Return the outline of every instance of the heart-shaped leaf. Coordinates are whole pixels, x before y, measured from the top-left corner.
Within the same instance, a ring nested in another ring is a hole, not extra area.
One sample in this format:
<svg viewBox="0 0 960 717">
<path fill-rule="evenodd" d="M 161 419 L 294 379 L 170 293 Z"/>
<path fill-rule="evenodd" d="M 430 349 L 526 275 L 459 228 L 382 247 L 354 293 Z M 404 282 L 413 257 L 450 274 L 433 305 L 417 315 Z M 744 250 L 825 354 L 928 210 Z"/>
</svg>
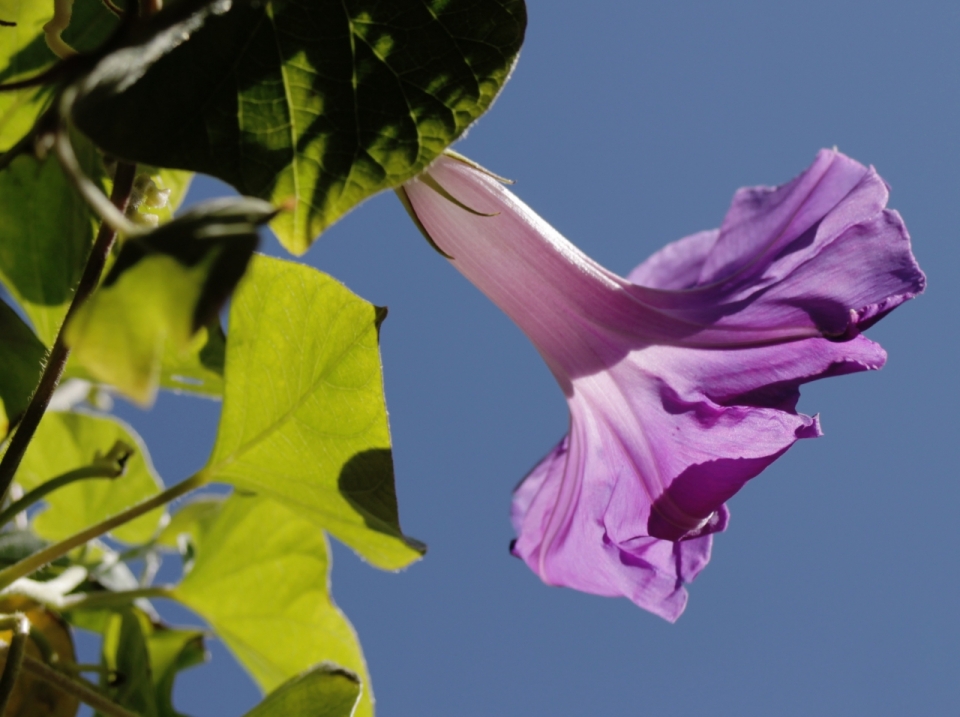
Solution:
<svg viewBox="0 0 960 717">
<path fill-rule="evenodd" d="M 379 326 L 386 312 L 357 297 L 335 280 L 307 266 L 257 255 L 231 303 L 224 403 L 215 446 L 205 471 L 207 478 L 275 498 L 321 526 L 379 567 L 396 570 L 419 558 L 425 547 L 404 537 L 399 524 L 389 431 L 378 347 Z"/>
<path fill-rule="evenodd" d="M 325 535 L 312 524 L 285 506 L 267 498 L 234 495 L 225 501 L 214 521 L 201 521 L 195 565 L 174 592 L 174 597 L 204 617 L 266 692 L 320 661 L 331 661 L 356 671 L 366 683 L 366 666 L 352 627 L 333 602 L 328 589 L 329 558 Z M 372 716 L 372 698 L 368 685 L 356 717 Z"/>
<path fill-rule="evenodd" d="M 415 176 L 489 108 L 509 76 L 523 40 L 527 15 L 523 0 L 274 0 L 207 3 L 183 0 L 161 13 L 125 46 L 103 59 L 82 82 L 73 115 L 79 127 L 105 149 L 130 160 L 209 173 L 230 183 L 241 192 L 278 203 L 294 197 L 294 211 L 277 217 L 271 225 L 291 252 L 302 254 L 318 234 L 364 198 Z"/>
</svg>

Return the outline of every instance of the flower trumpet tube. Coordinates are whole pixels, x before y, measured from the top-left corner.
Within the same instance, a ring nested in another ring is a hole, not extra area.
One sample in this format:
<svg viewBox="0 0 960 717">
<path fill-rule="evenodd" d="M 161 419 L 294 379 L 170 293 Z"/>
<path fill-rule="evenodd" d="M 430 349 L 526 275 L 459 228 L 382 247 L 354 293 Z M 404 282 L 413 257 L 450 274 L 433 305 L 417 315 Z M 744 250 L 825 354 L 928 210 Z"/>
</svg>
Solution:
<svg viewBox="0 0 960 717">
<path fill-rule="evenodd" d="M 821 436 L 818 419 L 796 412 L 800 384 L 820 378 L 881 368 L 886 352 L 860 332 L 924 289 L 925 279 L 912 254 L 908 233 L 898 213 L 885 208 L 889 189 L 876 172 L 835 151 L 821 151 L 806 172 L 784 186 L 740 189 L 721 227 L 686 237 L 661 249 L 624 278 L 606 270 L 577 249 L 486 171 L 457 155 L 442 156 L 426 173 L 402 186 L 399 194 L 419 227 L 451 263 L 515 321 L 535 345 L 566 395 L 570 412 L 570 432 L 520 483 L 513 496 L 512 517 L 517 536 L 511 548 L 544 582 L 606 596 L 621 596 L 673 622 L 688 601 L 685 587 L 710 560 L 712 534 L 725 529 L 729 516 L 725 502 L 800 438 Z"/>
</svg>

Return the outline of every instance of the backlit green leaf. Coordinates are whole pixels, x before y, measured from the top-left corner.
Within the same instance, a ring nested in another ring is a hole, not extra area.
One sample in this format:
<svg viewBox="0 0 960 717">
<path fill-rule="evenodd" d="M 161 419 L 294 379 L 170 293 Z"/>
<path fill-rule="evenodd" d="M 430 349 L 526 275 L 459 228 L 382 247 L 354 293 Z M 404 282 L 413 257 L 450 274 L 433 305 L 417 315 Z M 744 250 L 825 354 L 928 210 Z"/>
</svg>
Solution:
<svg viewBox="0 0 960 717">
<path fill-rule="evenodd" d="M 4 302 L 0 299 L 0 438 L 6 435 L 8 430 L 8 421 L 15 420 L 25 410 L 42 370 L 41 364 L 45 354 L 45 348 L 19 316 Z"/>
<path fill-rule="evenodd" d="M 178 393 L 185 392 L 213 398 L 222 396 L 226 343 L 226 338 L 218 318 L 209 325 L 199 329 L 196 336 L 185 353 L 180 354 L 167 342 L 160 365 L 160 387 Z M 95 377 L 75 361 L 68 362 L 64 377 L 96 381 Z"/>
<path fill-rule="evenodd" d="M 258 241 L 257 226 L 275 214 L 273 207 L 257 199 L 221 199 L 194 207 L 175 220 L 146 235 L 127 240 L 99 289 L 72 317 L 64 335 L 75 361 L 96 379 L 110 384 L 142 404 L 151 404 L 158 386 L 165 353 L 173 357 L 196 355 L 207 335 L 197 333 L 216 317 L 217 312 L 242 275 Z"/>
<path fill-rule="evenodd" d="M 51 346 L 68 307 L 94 238 L 98 223 L 82 199 L 63 174 L 55 158 L 51 156 L 41 163 L 30 156 L 24 155 L 14 160 L 8 168 L 0 172 L 0 279 L 28 316 L 38 336 L 47 346 Z M 98 154 L 88 141 L 79 139 L 74 145 L 79 159 L 90 174 L 102 180 L 105 176 Z"/>
<path fill-rule="evenodd" d="M 261 2 L 238 0 L 228 5 L 181 1 L 168 12 L 184 15 L 186 6 L 200 8 L 165 34 L 143 36 L 140 45 L 126 47 L 103 60 L 84 82 L 74 113 L 78 126 L 104 148 L 127 159 L 203 172 L 226 180 L 243 193 L 277 202 L 295 198 L 294 211 L 277 217 L 271 225 L 291 252 L 304 253 L 316 236 L 364 198 L 416 176 L 490 106 L 509 76 L 523 40 L 527 14 L 523 0 L 268 0 Z M 165 17 L 157 16 L 154 25 L 164 25 Z"/>
<path fill-rule="evenodd" d="M 0 27 L 0 82 L 5 83 L 34 76 L 54 65 L 59 59 L 50 49 L 43 32 L 43 25 L 54 17 L 54 2 L 50 0 L 0 0 L 0 19 L 17 25 Z M 0 150 L 5 150 L 14 144 L 29 131 L 53 94 L 49 86 L 44 88 L 31 88 L 13 92 L 0 92 Z M 117 23 L 117 17 L 107 9 L 101 0 L 73 0 L 70 25 L 62 34 L 63 41 L 77 51 L 91 50 L 99 45 L 112 31 Z"/>
<path fill-rule="evenodd" d="M 160 387 L 179 392 L 184 391 L 214 397 L 222 396 L 225 355 L 225 336 L 217 317 L 207 326 L 199 328 L 195 340 L 191 341 L 191 348 L 184 353 L 178 353 L 168 341 L 161 362 Z"/>
<path fill-rule="evenodd" d="M 259 705 L 245 715 L 245 717 L 351 717 L 362 686 L 354 675 L 333 665 L 320 665 L 290 680 L 270 695 Z"/>
<path fill-rule="evenodd" d="M 28 155 L 22 155 L 0 174 L 0 280 L 23 309 L 39 338 L 48 346 L 52 345 L 66 312 L 95 237 L 99 222 L 64 175 L 55 158 L 51 156 L 41 162 Z M 75 136 L 74 147 L 84 171 L 108 191 L 110 182 L 98 151 L 84 138 Z M 156 213 L 162 220 L 179 205 L 189 184 L 189 173 L 146 170 L 171 190 L 167 207 Z"/>
<path fill-rule="evenodd" d="M 174 590 L 175 597 L 205 618 L 265 691 L 269 691 L 318 662 L 331 661 L 357 672 L 368 687 L 365 664 L 353 628 L 331 600 L 328 584 L 329 562 L 326 538 L 317 527 L 285 506 L 269 499 L 234 494 L 226 501 L 215 521 L 203 528 L 193 569 Z M 367 686 L 357 716 L 368 717 L 372 714 L 372 696 Z"/>
<path fill-rule="evenodd" d="M 116 419 L 71 412 L 48 412 L 42 420 L 16 475 L 16 481 L 27 491 L 56 476 L 91 464 L 98 455 L 104 455 L 120 440 L 137 449 L 127 462 L 124 475 L 115 479 L 91 479 L 77 482 L 51 493 L 44 500 L 49 506 L 34 519 L 34 527 L 38 534 L 51 540 L 63 539 L 160 491 L 161 483 L 155 473 L 145 446 L 130 427 Z M 132 543 L 144 542 L 152 537 L 164 510 L 159 508 L 114 530 L 112 534 L 119 540 Z"/>
<path fill-rule="evenodd" d="M 396 570 L 419 558 L 425 547 L 404 537 L 399 526 L 390 441 L 378 346 L 379 326 L 386 312 L 357 297 L 334 279 L 306 266 L 257 255 L 231 303 L 226 370 L 227 384 L 215 448 L 206 469 L 210 478 L 278 499 L 322 527 L 379 567 Z"/>
<path fill-rule="evenodd" d="M 224 496 L 201 495 L 181 504 L 157 537 L 157 543 L 162 546 L 174 549 L 179 548 L 179 540 L 184 536 L 188 537 L 195 547 L 199 547 L 201 536 L 207 532 L 220 513 L 225 500 Z"/>
</svg>

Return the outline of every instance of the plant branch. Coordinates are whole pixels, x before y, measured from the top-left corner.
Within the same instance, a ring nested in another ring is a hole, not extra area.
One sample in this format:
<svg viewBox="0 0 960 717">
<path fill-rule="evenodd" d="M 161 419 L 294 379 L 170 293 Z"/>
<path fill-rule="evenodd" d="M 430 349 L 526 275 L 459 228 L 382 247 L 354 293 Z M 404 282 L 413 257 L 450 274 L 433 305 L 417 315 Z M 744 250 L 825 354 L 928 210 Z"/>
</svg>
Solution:
<svg viewBox="0 0 960 717">
<path fill-rule="evenodd" d="M 10 585 L 16 580 L 27 576 L 49 563 L 66 554 L 70 551 L 107 532 L 206 484 L 207 480 L 205 472 L 201 471 L 160 493 L 130 508 L 48 547 L 0 571 L 0 590 Z"/>
<path fill-rule="evenodd" d="M 65 473 L 50 480 L 31 490 L 0 512 L 0 527 L 53 491 L 80 480 L 91 479 L 113 479 L 122 476 L 126 462 L 134 450 L 119 440 L 106 456 L 99 457 L 90 465 Z"/>
<path fill-rule="evenodd" d="M 62 375 L 69 353 L 64 340 L 65 327 L 76 310 L 97 287 L 108 256 L 117 236 L 117 231 L 107 223 L 102 222 L 66 316 L 60 327 L 55 343 L 48 356 L 38 385 L 11 439 L 7 450 L 0 461 L 0 497 L 5 496 L 23 457 Z M 118 164 L 111 197 L 111 206 L 122 213 L 126 207 L 132 192 L 136 169 L 134 164 L 123 162 Z"/>
<path fill-rule="evenodd" d="M 102 694 L 86 681 L 79 678 L 72 677 L 59 671 L 28 655 L 24 655 L 23 664 L 23 671 L 52 685 L 63 692 L 74 696 L 101 713 L 110 717 L 142 717 L 136 713 L 132 712 L 117 704 Z M 12 646 L 0 642 L 0 654 L 12 652 Z"/>
<path fill-rule="evenodd" d="M 6 663 L 0 681 L 0 715 L 4 715 L 9 701 L 17 682 L 24 660 L 27 641 L 30 631 L 30 621 L 21 613 L 16 613 L 3 621 L 5 629 L 12 629 L 13 634 L 7 650 Z"/>
</svg>

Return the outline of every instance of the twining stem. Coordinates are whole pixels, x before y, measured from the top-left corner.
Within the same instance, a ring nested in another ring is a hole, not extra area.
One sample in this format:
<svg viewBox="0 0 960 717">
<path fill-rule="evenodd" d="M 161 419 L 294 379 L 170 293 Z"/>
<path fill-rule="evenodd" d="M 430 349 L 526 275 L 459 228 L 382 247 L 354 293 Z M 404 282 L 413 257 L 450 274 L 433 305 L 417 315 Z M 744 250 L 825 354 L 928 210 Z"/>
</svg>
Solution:
<svg viewBox="0 0 960 717">
<path fill-rule="evenodd" d="M 119 208 L 112 199 L 108 200 L 101 190 L 84 172 L 74 151 L 66 126 L 61 126 L 53 136 L 53 149 L 67 178 L 86 202 L 102 218 L 102 225 L 107 225 L 117 232 L 121 232 L 129 236 L 143 233 L 142 229 L 125 217 L 126 204 Z M 69 107 L 68 97 L 76 91 L 72 89 L 65 91 L 61 104 Z"/>
<path fill-rule="evenodd" d="M 16 613 L 3 621 L 3 629 L 12 629 L 13 634 L 7 650 L 6 663 L 0 681 L 0 715 L 4 715 L 10 698 L 16 685 L 24 660 L 27 641 L 30 631 L 30 621 L 21 613 Z"/>
<path fill-rule="evenodd" d="M 139 598 L 161 598 L 174 599 L 173 586 L 152 586 L 143 588 L 124 591 L 105 591 L 65 596 L 61 609 L 65 611 L 85 609 L 94 609 L 108 607 L 124 606 Z"/>
<path fill-rule="evenodd" d="M 44 483 L 27 493 L 0 512 L 0 527 L 53 491 L 80 480 L 91 479 L 115 479 L 123 474 L 123 462 L 119 460 L 102 460 L 91 465 L 70 471 L 54 478 Z"/>
<path fill-rule="evenodd" d="M 10 485 L 62 375 L 70 350 L 64 342 L 64 332 L 69 320 L 78 308 L 97 287 L 108 256 L 118 234 L 107 222 L 102 222 L 70 306 L 48 357 L 38 385 L 11 439 L 7 450 L 0 462 L 0 498 L 6 495 Z M 136 169 L 135 164 L 120 162 L 117 166 L 111 198 L 112 205 L 122 212 L 126 209 L 133 187 Z"/>
<path fill-rule="evenodd" d="M 207 480 L 205 471 L 201 471 L 160 493 L 109 518 L 85 529 L 30 556 L 0 571 L 0 591 L 18 579 L 27 576 L 56 559 L 115 528 L 182 496 L 189 492 L 206 484 Z"/>
<path fill-rule="evenodd" d="M 26 654 L 23 660 L 23 671 L 52 685 L 63 692 L 72 695 L 101 713 L 110 717 L 142 717 L 122 707 L 100 693 L 91 685 L 80 678 L 74 678 L 59 671 Z M 12 649 L 12 645 L 7 645 L 0 642 L 0 654 L 9 653 Z"/>
</svg>

